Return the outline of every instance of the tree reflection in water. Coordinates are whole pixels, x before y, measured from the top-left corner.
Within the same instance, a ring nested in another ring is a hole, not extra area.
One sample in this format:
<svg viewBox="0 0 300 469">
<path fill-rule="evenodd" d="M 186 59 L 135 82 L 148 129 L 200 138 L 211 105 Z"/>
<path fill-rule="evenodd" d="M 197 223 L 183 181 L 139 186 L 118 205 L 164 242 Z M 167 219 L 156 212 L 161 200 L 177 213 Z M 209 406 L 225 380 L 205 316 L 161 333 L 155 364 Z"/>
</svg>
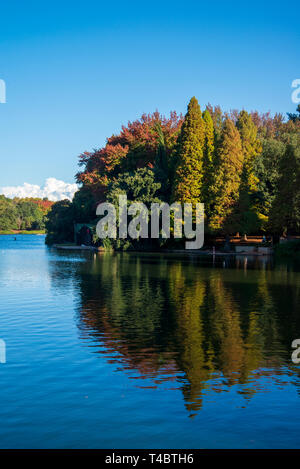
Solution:
<svg viewBox="0 0 300 469">
<path fill-rule="evenodd" d="M 97 352 L 103 354 L 109 362 L 117 365 L 116 369 L 125 372 L 141 387 L 165 386 L 170 392 L 173 388 L 182 390 L 186 407 L 191 416 L 202 408 L 204 394 L 229 391 L 230 387 L 237 385 L 237 391 L 247 399 L 264 388 L 264 378 L 272 379 L 282 385 L 287 374 L 295 377 L 295 383 L 299 389 L 299 370 L 291 361 L 291 341 L 299 335 L 300 318 L 298 314 L 300 275 L 284 266 L 273 268 L 267 259 L 246 262 L 245 258 L 223 258 L 215 260 L 184 256 L 152 254 L 105 253 L 94 255 L 84 262 L 72 264 L 65 272 L 64 279 L 59 279 L 61 287 L 72 278 L 77 292 L 77 322 L 81 338 L 90 338 L 97 343 Z M 52 280 L 57 275 L 57 269 L 52 269 Z"/>
</svg>

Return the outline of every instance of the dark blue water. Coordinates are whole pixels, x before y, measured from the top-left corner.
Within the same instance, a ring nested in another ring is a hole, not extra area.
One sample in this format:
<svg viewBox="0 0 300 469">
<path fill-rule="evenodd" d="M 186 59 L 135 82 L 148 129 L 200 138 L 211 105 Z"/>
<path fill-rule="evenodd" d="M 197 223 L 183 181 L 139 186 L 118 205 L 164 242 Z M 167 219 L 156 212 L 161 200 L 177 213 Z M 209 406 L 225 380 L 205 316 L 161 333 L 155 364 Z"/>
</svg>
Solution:
<svg viewBox="0 0 300 469">
<path fill-rule="evenodd" d="M 216 259 L 174 255 L 113 253 L 99 254 L 62 251 L 46 248 L 43 236 L 20 235 L 15 242 L 13 236 L 0 236 L 0 338 L 6 342 L 6 364 L 0 364 L 0 447 L 5 448 L 277 448 L 300 446 L 300 366 L 291 361 L 291 342 L 300 336 L 300 273 L 286 264 L 275 264 L 267 259 L 225 258 Z"/>
</svg>

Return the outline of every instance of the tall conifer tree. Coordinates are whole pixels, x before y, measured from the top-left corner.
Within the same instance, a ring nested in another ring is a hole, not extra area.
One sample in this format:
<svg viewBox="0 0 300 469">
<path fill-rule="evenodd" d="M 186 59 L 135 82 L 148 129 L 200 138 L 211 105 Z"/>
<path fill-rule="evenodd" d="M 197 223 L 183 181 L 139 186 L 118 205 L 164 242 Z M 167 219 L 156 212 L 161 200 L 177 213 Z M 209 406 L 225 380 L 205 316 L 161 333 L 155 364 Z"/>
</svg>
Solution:
<svg viewBox="0 0 300 469">
<path fill-rule="evenodd" d="M 205 128 L 200 107 L 196 98 L 192 97 L 189 103 L 188 108 L 179 138 L 178 159 L 173 190 L 173 200 L 181 202 L 190 202 L 194 204 L 201 201 L 203 177 L 203 150 L 205 138 Z"/>
<path fill-rule="evenodd" d="M 214 201 L 212 208 L 212 215 L 209 224 L 211 230 L 226 230 L 226 224 L 238 201 L 244 160 L 241 140 L 240 135 L 232 120 L 227 118 L 224 122 L 218 154 L 218 159 L 216 173 L 215 183 L 213 187 Z"/>
<path fill-rule="evenodd" d="M 206 109 L 203 114 L 203 118 L 205 129 L 205 136 L 203 156 L 203 160 L 204 168 L 203 167 L 204 178 L 202 188 L 202 201 L 205 205 L 205 212 L 208 216 L 210 214 L 211 206 L 213 199 L 212 189 L 214 181 L 214 175 L 215 153 L 215 134 L 213 121 L 210 112 Z"/>
<path fill-rule="evenodd" d="M 281 159 L 279 166 L 279 171 L 280 175 L 277 188 L 277 194 L 271 207 L 270 220 L 270 224 L 272 229 L 279 234 L 286 233 L 286 234 L 299 232 L 300 226 L 300 152 L 300 148 L 294 143 L 289 143 L 284 154 Z"/>
<path fill-rule="evenodd" d="M 254 167 L 256 158 L 261 151 L 262 147 L 260 142 L 257 138 L 257 128 L 252 119 L 251 115 L 244 110 L 240 112 L 236 125 L 239 131 L 241 139 L 244 157 L 243 178 L 243 182 L 247 187 L 250 192 L 257 191 L 257 183 L 258 181 L 254 173 Z"/>
<path fill-rule="evenodd" d="M 262 150 L 262 146 L 257 137 L 257 128 L 252 119 L 251 115 L 243 109 L 239 114 L 236 126 L 239 131 L 241 139 L 244 158 L 243 170 L 242 174 L 239 201 L 235 212 L 236 224 L 236 229 L 243 232 L 256 231 L 260 228 L 259 211 L 257 196 L 259 180 L 255 174 L 256 159 Z"/>
</svg>

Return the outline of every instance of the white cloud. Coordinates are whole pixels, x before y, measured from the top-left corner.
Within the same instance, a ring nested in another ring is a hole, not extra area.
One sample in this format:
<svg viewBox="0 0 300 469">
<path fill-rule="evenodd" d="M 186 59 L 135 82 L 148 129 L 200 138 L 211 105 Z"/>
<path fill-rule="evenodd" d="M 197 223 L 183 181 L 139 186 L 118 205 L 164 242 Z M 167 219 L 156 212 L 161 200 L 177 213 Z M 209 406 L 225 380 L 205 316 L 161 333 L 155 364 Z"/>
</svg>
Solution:
<svg viewBox="0 0 300 469">
<path fill-rule="evenodd" d="M 23 198 L 28 197 L 37 197 L 42 198 L 46 197 L 50 200 L 55 201 L 66 199 L 72 200 L 74 193 L 78 190 L 78 186 L 74 183 L 72 184 L 61 181 L 51 177 L 46 179 L 44 186 L 42 186 L 31 184 L 25 182 L 22 186 L 9 186 L 0 188 L 0 194 L 4 194 L 5 196 L 10 198 L 17 197 Z"/>
</svg>

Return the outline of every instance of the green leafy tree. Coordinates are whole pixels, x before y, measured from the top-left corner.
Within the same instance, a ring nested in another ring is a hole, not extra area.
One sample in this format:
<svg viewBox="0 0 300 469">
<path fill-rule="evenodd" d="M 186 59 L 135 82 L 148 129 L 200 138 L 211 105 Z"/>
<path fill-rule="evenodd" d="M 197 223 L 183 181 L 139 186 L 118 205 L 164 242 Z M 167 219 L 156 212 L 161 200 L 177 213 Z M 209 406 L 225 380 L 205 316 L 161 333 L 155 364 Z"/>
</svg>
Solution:
<svg viewBox="0 0 300 469">
<path fill-rule="evenodd" d="M 45 226 L 44 221 L 44 214 L 41 208 L 35 203 L 31 201 L 25 199 L 20 199 L 16 201 L 16 207 L 18 214 L 17 219 L 18 229 L 21 230 L 40 229 L 44 229 Z"/>
<path fill-rule="evenodd" d="M 127 200 L 131 202 L 135 201 L 145 203 L 149 209 L 151 203 L 159 201 L 157 196 L 158 192 L 161 187 L 161 184 L 155 180 L 155 174 L 153 170 L 148 168 L 141 168 L 135 171 L 122 174 L 117 180 L 111 182 L 108 191 L 107 200 L 117 206 L 118 204 L 118 196 L 124 193 L 127 197 Z"/>
<path fill-rule="evenodd" d="M 118 222 L 119 195 L 126 195 L 128 205 L 132 202 L 142 202 L 150 211 L 151 205 L 153 202 L 162 203 L 161 199 L 159 197 L 161 186 L 161 184 L 155 180 L 155 173 L 152 169 L 146 168 L 141 168 L 133 172 L 125 173 L 109 185 L 107 196 L 107 201 L 111 203 L 115 206 L 117 215 L 117 225 Z M 156 240 L 139 239 L 138 241 L 132 240 L 128 241 L 117 240 L 114 247 L 121 247 L 130 245 L 139 248 L 148 249 L 152 246 L 160 242 Z M 130 222 L 130 218 L 128 215 L 128 223 Z"/>
<path fill-rule="evenodd" d="M 18 220 L 18 213 L 16 209 L 15 205 L 12 200 L 7 198 L 3 195 L 0 195 L 0 230 L 14 230 L 18 229 L 17 218 Z"/>
<path fill-rule="evenodd" d="M 69 200 L 65 199 L 60 201 L 53 204 L 47 216 L 46 227 L 47 233 L 46 240 L 46 244 L 60 243 L 65 242 L 73 242 L 74 238 L 74 209 L 72 204 Z"/>
<path fill-rule="evenodd" d="M 34 202 L 33 200 L 27 199 L 14 198 L 13 200 L 1 195 L 0 198 L 0 230 L 42 230 L 45 226 L 45 213 L 42 208 L 38 203 L 41 199 L 38 199 Z"/>
<path fill-rule="evenodd" d="M 73 204 L 74 216 L 75 222 L 80 223 L 88 223 L 96 218 L 96 204 L 95 199 L 92 192 L 88 190 L 84 187 L 83 187 L 75 193 L 72 203 Z"/>
</svg>

